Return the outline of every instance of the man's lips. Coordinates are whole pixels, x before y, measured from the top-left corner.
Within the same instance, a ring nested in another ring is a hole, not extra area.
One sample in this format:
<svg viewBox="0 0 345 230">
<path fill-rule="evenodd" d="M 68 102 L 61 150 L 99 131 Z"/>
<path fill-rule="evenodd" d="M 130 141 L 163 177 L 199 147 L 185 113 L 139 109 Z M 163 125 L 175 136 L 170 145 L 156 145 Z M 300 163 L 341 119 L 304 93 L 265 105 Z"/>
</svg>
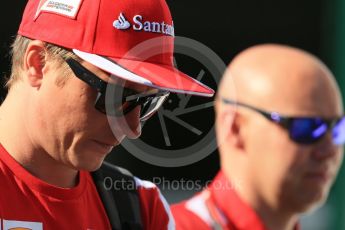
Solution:
<svg viewBox="0 0 345 230">
<path fill-rule="evenodd" d="M 323 182 L 323 183 L 327 182 L 332 179 L 332 174 L 330 172 L 326 171 L 313 171 L 311 172 L 307 172 L 306 174 L 306 178 L 311 180 L 319 182 Z"/>
</svg>

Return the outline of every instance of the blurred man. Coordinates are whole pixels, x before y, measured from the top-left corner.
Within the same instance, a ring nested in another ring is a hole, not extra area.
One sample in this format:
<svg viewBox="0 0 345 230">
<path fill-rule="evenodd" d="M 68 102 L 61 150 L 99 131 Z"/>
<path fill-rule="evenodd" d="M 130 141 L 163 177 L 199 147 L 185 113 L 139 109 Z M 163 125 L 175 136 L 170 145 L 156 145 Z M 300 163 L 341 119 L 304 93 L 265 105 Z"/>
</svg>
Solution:
<svg viewBox="0 0 345 230">
<path fill-rule="evenodd" d="M 8 83 L 9 93 L 0 108 L 0 229 L 108 229 L 173 229 L 173 223 L 168 206 L 155 186 L 151 183 L 134 178 L 135 189 L 138 195 L 126 200 L 116 198 L 113 204 L 110 192 L 97 188 L 89 172 L 99 168 L 107 154 L 125 138 L 137 138 L 141 132 L 141 122 L 148 119 L 159 108 L 170 92 L 176 92 L 206 96 L 213 96 L 212 90 L 180 72 L 172 66 L 173 52 L 174 28 L 170 12 L 164 0 L 75 0 L 71 1 L 63 0 L 46 1 L 29 0 L 24 13 L 17 37 L 13 45 L 12 72 Z M 131 203 L 140 208 L 140 213 L 131 213 Z M 117 188 L 125 190 L 120 195 L 128 199 L 126 188 Z M 113 171 L 108 167 L 109 173 L 118 175 L 122 173 Z M 112 181 L 109 190 L 116 181 Z M 133 223 L 131 217 L 136 218 Z"/>
<path fill-rule="evenodd" d="M 221 162 L 221 170 L 209 187 L 189 200 L 174 206 L 172 210 L 175 218 L 177 229 L 230 229 L 253 230 L 265 229 L 276 230 L 290 230 L 298 228 L 299 215 L 320 205 L 326 200 L 331 186 L 334 181 L 342 161 L 345 138 L 345 122 L 340 91 L 331 72 L 319 59 L 301 50 L 281 45 L 266 44 L 250 48 L 239 54 L 230 65 L 221 82 L 216 101 L 216 130 Z"/>
</svg>

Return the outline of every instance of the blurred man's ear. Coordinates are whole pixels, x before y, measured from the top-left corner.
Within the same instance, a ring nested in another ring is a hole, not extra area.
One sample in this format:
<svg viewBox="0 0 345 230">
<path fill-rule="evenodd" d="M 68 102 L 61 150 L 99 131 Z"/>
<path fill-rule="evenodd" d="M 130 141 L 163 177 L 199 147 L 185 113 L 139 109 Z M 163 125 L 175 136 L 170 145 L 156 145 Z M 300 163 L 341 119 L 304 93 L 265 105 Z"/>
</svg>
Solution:
<svg viewBox="0 0 345 230">
<path fill-rule="evenodd" d="M 235 112 L 232 123 L 230 133 L 230 138 L 229 140 L 230 142 L 234 147 L 235 148 L 241 151 L 244 149 L 244 145 L 243 126 L 242 121 L 243 123 L 243 117 L 240 113 L 236 112 Z"/>
<path fill-rule="evenodd" d="M 25 74 L 24 78 L 25 77 L 24 81 L 27 81 L 30 85 L 32 87 L 38 88 L 41 86 L 43 77 L 43 69 L 45 66 L 45 58 L 46 50 L 43 42 L 42 41 L 34 40 L 29 43 L 24 56 L 23 67 L 24 72 Z"/>
<path fill-rule="evenodd" d="M 220 109 L 216 109 L 218 110 L 217 114 L 216 129 L 218 145 L 221 148 L 233 148 L 238 149 L 242 151 L 244 147 L 244 141 L 242 126 L 243 118 L 241 114 L 237 112 L 236 108 L 230 106 L 226 106 L 226 108 Z"/>
<path fill-rule="evenodd" d="M 231 128 L 234 115 L 235 111 L 230 108 L 229 109 L 225 109 L 222 105 L 219 105 L 219 101 L 217 104 L 216 102 L 216 132 L 218 144 L 219 147 L 225 144 L 228 140 L 231 132 Z"/>
</svg>

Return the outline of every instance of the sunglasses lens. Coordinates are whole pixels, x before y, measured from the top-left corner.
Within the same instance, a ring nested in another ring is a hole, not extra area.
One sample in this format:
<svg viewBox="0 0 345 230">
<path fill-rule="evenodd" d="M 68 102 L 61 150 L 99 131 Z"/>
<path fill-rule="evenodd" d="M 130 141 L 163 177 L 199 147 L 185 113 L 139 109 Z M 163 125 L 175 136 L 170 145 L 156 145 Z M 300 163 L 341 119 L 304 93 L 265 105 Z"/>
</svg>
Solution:
<svg viewBox="0 0 345 230">
<path fill-rule="evenodd" d="M 339 145 L 344 145 L 345 141 L 345 117 L 343 117 L 336 123 L 332 131 L 332 135 L 334 144 Z"/>
<path fill-rule="evenodd" d="M 314 143 L 320 139 L 327 133 L 328 127 L 328 126 L 325 121 L 319 118 L 295 118 L 297 119 L 293 119 L 290 128 L 290 135 L 293 140 L 299 143 L 307 144 L 312 143 Z"/>
<path fill-rule="evenodd" d="M 143 104 L 141 109 L 140 120 L 143 121 L 144 121 L 151 117 L 162 105 L 168 96 L 170 94 L 167 92 L 159 96 L 153 97 L 148 98 L 146 102 L 144 103 Z"/>
<path fill-rule="evenodd" d="M 122 92 L 121 100 L 114 100 L 111 104 L 107 104 L 104 94 L 100 95 L 97 100 L 95 106 L 101 112 L 110 116 L 123 116 L 130 112 L 138 106 L 141 106 L 140 116 L 140 120 L 143 121 L 147 120 L 150 117 L 158 110 L 170 93 L 166 92 L 163 92 L 155 94 L 145 96 L 144 94 L 137 94 L 138 96 L 132 95 L 134 96 L 128 96 L 129 94 L 126 89 L 122 89 L 123 93 Z M 113 96 L 118 98 L 121 96 L 117 93 Z"/>
<path fill-rule="evenodd" d="M 104 94 L 99 93 L 99 94 L 95 103 L 95 108 L 99 111 L 105 114 L 106 114 L 106 111 L 105 98 Z"/>
</svg>

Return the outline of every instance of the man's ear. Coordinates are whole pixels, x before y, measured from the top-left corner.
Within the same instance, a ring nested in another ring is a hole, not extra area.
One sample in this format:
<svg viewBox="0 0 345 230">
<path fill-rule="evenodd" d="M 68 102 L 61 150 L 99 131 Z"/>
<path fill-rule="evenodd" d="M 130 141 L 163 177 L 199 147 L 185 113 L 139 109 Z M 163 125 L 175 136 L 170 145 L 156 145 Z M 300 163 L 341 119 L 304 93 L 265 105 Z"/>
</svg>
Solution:
<svg viewBox="0 0 345 230">
<path fill-rule="evenodd" d="M 45 66 L 45 64 L 46 50 L 43 42 L 38 40 L 34 40 L 29 43 L 24 56 L 24 63 L 23 61 L 24 66 L 23 67 L 26 74 L 26 79 L 31 86 L 37 88 L 41 87 L 43 76 L 43 69 Z"/>
<path fill-rule="evenodd" d="M 243 150 L 245 141 L 244 142 L 245 137 L 243 136 L 244 132 L 243 127 L 244 129 L 243 122 L 243 117 L 240 113 L 236 112 L 235 113 L 231 127 L 230 132 L 231 138 L 231 142 L 234 147 L 239 150 Z"/>
<path fill-rule="evenodd" d="M 240 150 L 244 148 L 244 140 L 242 126 L 243 118 L 240 113 L 237 112 L 236 109 L 229 106 L 226 110 L 224 110 L 219 114 L 217 116 L 217 133 L 218 145 L 220 146 L 224 144 L 229 146 L 229 145 Z"/>
</svg>

